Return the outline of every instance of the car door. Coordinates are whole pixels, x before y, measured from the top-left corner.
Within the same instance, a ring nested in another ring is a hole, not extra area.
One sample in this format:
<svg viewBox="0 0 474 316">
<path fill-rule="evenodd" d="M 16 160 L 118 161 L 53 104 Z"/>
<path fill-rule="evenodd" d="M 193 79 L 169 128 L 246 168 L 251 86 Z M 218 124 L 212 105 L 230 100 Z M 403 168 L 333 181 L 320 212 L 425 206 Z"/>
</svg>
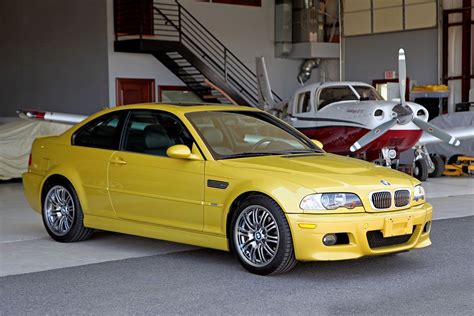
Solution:
<svg viewBox="0 0 474 316">
<path fill-rule="evenodd" d="M 170 113 L 150 110 L 136 110 L 130 112 L 124 131 L 121 150 L 112 155 L 109 164 L 109 194 L 117 216 L 124 219 L 191 230 L 201 231 L 203 226 L 204 176 L 204 161 L 171 158 L 166 155 L 166 150 L 173 145 L 182 144 L 192 148 L 194 142 L 192 137 L 179 119 Z"/>
<path fill-rule="evenodd" d="M 121 130 L 127 111 L 115 111 L 103 115 L 89 122 L 77 130 L 72 137 L 72 145 L 66 154 L 72 157 L 74 171 L 78 174 L 83 191 L 85 200 L 81 201 L 85 213 L 106 217 L 115 217 L 115 213 L 111 205 L 107 190 L 107 169 L 110 158 L 114 151 L 118 150 Z"/>
</svg>

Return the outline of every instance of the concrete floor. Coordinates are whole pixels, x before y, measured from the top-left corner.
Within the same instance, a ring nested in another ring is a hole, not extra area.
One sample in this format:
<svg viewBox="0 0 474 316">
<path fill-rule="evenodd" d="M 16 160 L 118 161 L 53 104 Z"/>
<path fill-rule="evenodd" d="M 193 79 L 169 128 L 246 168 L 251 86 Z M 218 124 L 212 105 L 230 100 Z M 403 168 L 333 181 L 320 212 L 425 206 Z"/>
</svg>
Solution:
<svg viewBox="0 0 474 316">
<path fill-rule="evenodd" d="M 102 232 L 95 234 L 93 239 L 84 242 L 65 244 L 54 242 L 47 234 L 42 223 L 41 216 L 31 210 L 23 195 L 21 182 L 0 183 L 0 276 L 27 273 L 108 261 L 172 253 L 196 249 L 195 247 L 162 241 L 107 232 Z M 427 193 L 428 201 L 433 204 L 435 210 L 434 219 L 441 219 L 470 216 L 474 214 L 474 178 L 449 178 L 431 179 L 424 183 Z"/>
<path fill-rule="evenodd" d="M 385 258 L 375 258 L 344 262 L 312 263 L 300 264 L 294 272 L 273 279 L 254 276 L 244 271 L 230 254 L 173 243 L 106 232 L 97 233 L 93 239 L 81 243 L 63 244 L 54 242 L 44 230 L 40 216 L 32 211 L 23 197 L 21 183 L 17 182 L 0 183 L 0 314 L 58 313 L 64 298 L 73 308 L 68 312 L 75 313 L 193 313 L 195 307 L 198 314 L 238 313 L 247 304 L 259 304 L 253 292 L 267 297 L 269 291 L 282 299 L 274 306 L 263 305 L 247 313 L 274 313 L 291 312 L 294 306 L 299 306 L 295 313 L 380 313 L 383 309 L 389 314 L 398 313 L 392 297 L 399 300 L 400 313 L 464 314 L 474 309 L 473 280 L 473 234 L 471 229 L 474 219 L 474 178 L 438 178 L 424 183 L 429 201 L 435 208 L 434 219 L 465 218 L 435 221 L 433 231 L 434 246 L 422 250 Z M 63 299 L 46 301 L 40 293 L 52 291 L 66 293 Z M 235 298 L 221 293 L 234 293 Z M 457 242 L 465 239 L 469 245 Z M 375 307 L 385 303 L 388 307 Z"/>
</svg>

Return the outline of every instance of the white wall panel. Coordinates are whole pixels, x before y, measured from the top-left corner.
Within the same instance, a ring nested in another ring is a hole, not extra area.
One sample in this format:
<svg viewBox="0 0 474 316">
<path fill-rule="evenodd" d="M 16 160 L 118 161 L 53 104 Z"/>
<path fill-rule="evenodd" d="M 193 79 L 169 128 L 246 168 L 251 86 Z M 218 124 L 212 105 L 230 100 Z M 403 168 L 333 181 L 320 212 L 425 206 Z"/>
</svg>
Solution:
<svg viewBox="0 0 474 316">
<path fill-rule="evenodd" d="M 403 30 L 403 7 L 392 7 L 390 8 L 386 8 L 374 10 L 374 33 L 386 32 L 397 31 Z"/>
<path fill-rule="evenodd" d="M 415 4 L 406 6 L 405 13 L 405 30 L 423 28 L 435 27 L 437 22 L 437 5 L 435 2 L 430 3 Z"/>
</svg>

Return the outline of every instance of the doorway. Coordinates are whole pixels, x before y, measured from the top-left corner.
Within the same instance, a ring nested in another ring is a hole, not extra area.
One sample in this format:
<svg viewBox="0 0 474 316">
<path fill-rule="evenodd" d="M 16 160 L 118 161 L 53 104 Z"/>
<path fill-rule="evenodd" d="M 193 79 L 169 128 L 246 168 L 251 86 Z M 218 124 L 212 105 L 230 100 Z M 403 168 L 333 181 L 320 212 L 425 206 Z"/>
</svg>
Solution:
<svg viewBox="0 0 474 316">
<path fill-rule="evenodd" d="M 155 79 L 143 79 L 121 78 L 116 78 L 116 106 L 131 104 L 142 103 L 155 102 L 155 88 L 154 90 L 155 83 Z"/>
</svg>

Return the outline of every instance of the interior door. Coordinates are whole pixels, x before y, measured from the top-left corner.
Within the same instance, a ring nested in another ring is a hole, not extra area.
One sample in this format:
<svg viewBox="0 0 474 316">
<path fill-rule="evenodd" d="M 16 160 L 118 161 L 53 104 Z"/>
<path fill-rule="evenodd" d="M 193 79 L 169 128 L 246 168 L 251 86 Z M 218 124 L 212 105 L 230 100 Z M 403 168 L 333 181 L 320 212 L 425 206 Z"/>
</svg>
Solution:
<svg viewBox="0 0 474 316">
<path fill-rule="evenodd" d="M 112 203 L 116 213 L 120 218 L 190 230 L 201 231 L 203 226 L 204 176 L 204 161 L 177 159 L 166 156 L 166 149 L 175 144 L 183 144 L 192 147 L 193 139 L 182 123 L 173 115 L 165 112 L 148 110 L 138 110 L 131 112 L 125 131 L 123 143 L 123 150 L 116 152 L 111 157 L 109 165 L 109 191 Z"/>
<path fill-rule="evenodd" d="M 154 79 L 139 79 L 121 78 L 117 78 L 116 81 L 117 92 L 116 101 L 117 105 L 124 105 L 131 104 L 144 103 L 155 102 Z"/>
</svg>

